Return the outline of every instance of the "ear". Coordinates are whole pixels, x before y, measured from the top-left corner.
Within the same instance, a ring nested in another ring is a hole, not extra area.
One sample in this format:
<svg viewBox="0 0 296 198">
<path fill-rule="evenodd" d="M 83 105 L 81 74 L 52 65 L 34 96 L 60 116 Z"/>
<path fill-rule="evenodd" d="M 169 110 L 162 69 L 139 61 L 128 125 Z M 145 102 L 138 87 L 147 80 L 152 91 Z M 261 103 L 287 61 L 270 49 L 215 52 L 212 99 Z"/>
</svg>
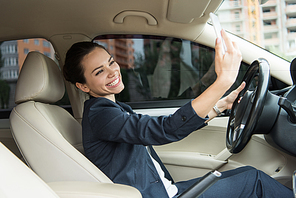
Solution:
<svg viewBox="0 0 296 198">
<path fill-rule="evenodd" d="M 76 82 L 76 87 L 83 91 L 83 92 L 88 93 L 89 93 L 90 90 L 86 84 L 84 84 Z"/>
</svg>

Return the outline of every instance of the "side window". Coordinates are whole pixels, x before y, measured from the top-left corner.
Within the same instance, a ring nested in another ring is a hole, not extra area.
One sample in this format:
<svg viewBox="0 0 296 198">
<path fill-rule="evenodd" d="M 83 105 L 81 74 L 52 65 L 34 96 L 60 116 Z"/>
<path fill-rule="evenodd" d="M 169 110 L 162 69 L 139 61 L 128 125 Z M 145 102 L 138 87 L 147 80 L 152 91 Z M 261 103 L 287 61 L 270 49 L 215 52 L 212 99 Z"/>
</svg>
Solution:
<svg viewBox="0 0 296 198">
<path fill-rule="evenodd" d="M 214 82 L 216 78 L 214 61 L 215 53 L 214 49 L 189 41 L 181 39 L 166 37 L 131 35 L 109 35 L 105 36 L 100 36 L 94 39 L 94 41 L 104 46 L 113 56 L 120 66 L 125 89 L 117 96 L 117 100 L 130 103 L 133 108 L 143 108 L 145 105 L 151 107 L 166 107 L 179 106 L 202 93 L 206 88 Z M 242 65 L 240 74 L 237 81 L 233 87 L 234 88 L 238 86 L 248 66 Z"/>
<path fill-rule="evenodd" d="M 29 39 L 0 42 L 0 119 L 8 119 L 11 109 L 15 106 L 14 99 L 17 80 L 22 66 L 25 59 L 27 55 L 30 51 L 38 51 L 55 60 L 54 57 L 54 50 L 51 44 L 47 40 L 43 39 L 35 38 L 37 39 Z M 57 103 L 59 104 L 64 105 L 70 104 L 66 94 L 63 99 Z"/>
</svg>

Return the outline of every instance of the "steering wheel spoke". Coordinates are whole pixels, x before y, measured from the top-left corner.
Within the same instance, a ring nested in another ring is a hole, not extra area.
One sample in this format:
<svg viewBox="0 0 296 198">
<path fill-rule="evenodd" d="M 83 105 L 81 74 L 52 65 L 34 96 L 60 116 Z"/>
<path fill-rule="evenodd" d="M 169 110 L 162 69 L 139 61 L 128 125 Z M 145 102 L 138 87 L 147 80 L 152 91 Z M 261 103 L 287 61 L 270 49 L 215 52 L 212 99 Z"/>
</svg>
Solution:
<svg viewBox="0 0 296 198">
<path fill-rule="evenodd" d="M 234 131 L 234 132 L 232 139 L 233 143 L 234 142 L 239 138 L 242 133 L 242 132 L 244 129 L 245 125 L 244 124 L 240 124 L 242 125 L 236 127 Z"/>
</svg>

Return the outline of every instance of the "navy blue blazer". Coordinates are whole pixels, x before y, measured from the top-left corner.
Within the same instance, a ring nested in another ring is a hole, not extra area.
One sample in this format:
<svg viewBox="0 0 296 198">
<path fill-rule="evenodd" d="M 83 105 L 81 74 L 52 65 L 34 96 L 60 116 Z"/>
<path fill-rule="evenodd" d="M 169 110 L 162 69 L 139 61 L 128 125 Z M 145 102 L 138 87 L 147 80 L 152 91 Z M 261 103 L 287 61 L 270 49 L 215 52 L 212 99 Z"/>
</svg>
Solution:
<svg viewBox="0 0 296 198">
<path fill-rule="evenodd" d="M 198 116 L 192 108 L 191 102 L 187 103 L 173 114 L 169 116 L 151 117 L 147 115 L 136 114 L 128 105 L 119 102 L 115 103 L 109 99 L 103 98 L 91 98 L 85 102 L 82 124 L 83 132 L 83 144 L 86 157 L 89 159 L 115 183 L 126 184 L 137 188 L 142 194 L 143 198 L 159 197 L 164 198 L 168 197 L 166 190 L 148 153 L 145 146 L 160 145 L 180 140 L 188 135 L 192 132 L 206 125 L 205 119 Z M 170 180 L 172 179 L 167 170 L 151 146 L 152 156 L 161 166 L 165 173 L 165 177 Z"/>
</svg>

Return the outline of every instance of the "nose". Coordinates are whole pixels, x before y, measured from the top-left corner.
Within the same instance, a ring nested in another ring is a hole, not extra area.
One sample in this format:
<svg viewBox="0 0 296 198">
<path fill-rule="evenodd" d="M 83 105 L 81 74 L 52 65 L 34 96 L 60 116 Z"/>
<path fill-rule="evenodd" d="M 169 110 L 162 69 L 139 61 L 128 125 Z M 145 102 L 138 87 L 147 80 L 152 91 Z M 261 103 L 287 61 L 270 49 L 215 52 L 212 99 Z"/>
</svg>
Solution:
<svg viewBox="0 0 296 198">
<path fill-rule="evenodd" d="M 108 73 L 109 71 L 108 76 L 112 78 L 113 77 L 116 75 L 117 71 L 115 68 L 109 67 L 108 68 Z"/>
</svg>

